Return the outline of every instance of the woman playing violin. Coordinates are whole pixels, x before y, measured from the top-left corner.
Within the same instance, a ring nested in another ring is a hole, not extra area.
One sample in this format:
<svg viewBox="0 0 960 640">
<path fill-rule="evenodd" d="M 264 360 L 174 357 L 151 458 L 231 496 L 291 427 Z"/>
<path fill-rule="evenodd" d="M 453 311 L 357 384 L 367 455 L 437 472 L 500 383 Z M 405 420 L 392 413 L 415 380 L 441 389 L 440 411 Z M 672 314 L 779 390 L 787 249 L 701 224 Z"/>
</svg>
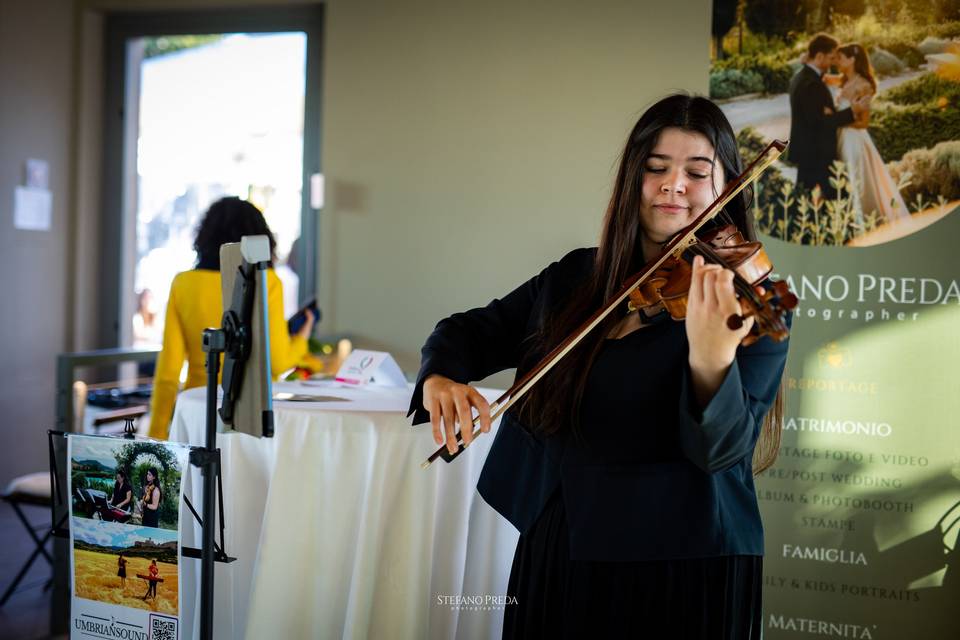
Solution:
<svg viewBox="0 0 960 640">
<path fill-rule="evenodd" d="M 150 527 L 159 527 L 159 512 L 162 496 L 162 492 L 159 486 L 158 470 L 154 467 L 150 467 L 146 473 L 146 485 L 144 488 L 144 494 L 141 500 L 142 514 L 142 525 Z"/>
<path fill-rule="evenodd" d="M 504 415 L 477 485 L 482 497 L 521 531 L 506 593 L 517 601 L 506 606 L 503 637 L 579 637 L 601 635 L 719 639 L 760 638 L 763 533 L 752 475 L 772 462 L 782 409 L 779 392 L 788 344 L 763 338 L 743 348 L 740 343 L 752 326 L 752 317 L 738 330 L 728 329 L 727 318 L 742 311 L 733 286 L 733 271 L 694 257 L 685 322 L 672 321 L 657 305 L 612 313 Z M 742 168 L 733 132 L 721 109 L 705 98 L 675 95 L 657 102 L 640 117 L 626 142 L 597 248 L 574 250 L 501 299 L 440 321 L 427 341 L 411 408 L 415 423 L 431 421 L 436 442 L 456 451 L 458 426 L 466 446 L 472 441 L 472 411 L 479 413 L 482 433 L 490 431 L 489 404 L 469 383 L 514 366 L 520 377 L 604 304 L 675 234 L 704 212 Z M 740 194 L 720 214 L 750 241 L 756 236 L 747 194 Z"/>
</svg>

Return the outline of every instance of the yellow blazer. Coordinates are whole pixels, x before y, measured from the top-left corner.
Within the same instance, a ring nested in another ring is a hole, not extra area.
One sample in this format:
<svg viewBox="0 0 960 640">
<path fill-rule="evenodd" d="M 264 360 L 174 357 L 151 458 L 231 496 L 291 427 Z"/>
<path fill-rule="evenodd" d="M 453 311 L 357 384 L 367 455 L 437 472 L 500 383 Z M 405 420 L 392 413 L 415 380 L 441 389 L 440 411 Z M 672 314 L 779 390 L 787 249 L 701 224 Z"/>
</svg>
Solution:
<svg viewBox="0 0 960 640">
<path fill-rule="evenodd" d="M 206 385 L 205 355 L 202 349 L 202 333 L 204 328 L 220 326 L 222 313 L 221 283 L 220 272 L 211 270 L 197 269 L 180 273 L 173 280 L 166 310 L 163 344 L 156 366 L 151 404 L 150 437 L 167 439 L 177 394 L 180 390 L 179 379 L 184 360 L 188 361 L 188 374 L 184 389 Z M 308 352 L 307 339 L 289 335 L 285 318 L 281 283 L 274 271 L 269 269 L 267 279 L 271 358 L 271 367 L 274 377 L 294 366 Z"/>
</svg>

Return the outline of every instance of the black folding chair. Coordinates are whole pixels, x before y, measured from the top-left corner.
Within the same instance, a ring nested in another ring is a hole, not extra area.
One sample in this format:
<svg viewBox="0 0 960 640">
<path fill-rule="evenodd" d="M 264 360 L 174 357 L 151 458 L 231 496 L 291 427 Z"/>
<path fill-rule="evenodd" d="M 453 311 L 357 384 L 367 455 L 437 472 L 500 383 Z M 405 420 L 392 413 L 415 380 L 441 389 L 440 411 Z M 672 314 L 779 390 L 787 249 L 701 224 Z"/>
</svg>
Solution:
<svg viewBox="0 0 960 640">
<path fill-rule="evenodd" d="M 23 511 L 23 506 L 32 506 L 43 507 L 48 515 L 51 507 L 52 496 L 49 470 L 20 476 L 12 480 L 0 497 L 11 505 L 35 544 L 35 548 L 19 572 L 0 599 L 1 608 L 12 595 L 38 556 L 42 555 L 52 567 L 53 561 L 46 549 L 46 544 L 53 533 L 48 519 L 41 525 L 34 525 L 30 523 Z M 49 589 L 52 583 L 52 577 L 45 585 L 44 590 Z M 43 532 L 42 538 L 37 532 Z"/>
</svg>

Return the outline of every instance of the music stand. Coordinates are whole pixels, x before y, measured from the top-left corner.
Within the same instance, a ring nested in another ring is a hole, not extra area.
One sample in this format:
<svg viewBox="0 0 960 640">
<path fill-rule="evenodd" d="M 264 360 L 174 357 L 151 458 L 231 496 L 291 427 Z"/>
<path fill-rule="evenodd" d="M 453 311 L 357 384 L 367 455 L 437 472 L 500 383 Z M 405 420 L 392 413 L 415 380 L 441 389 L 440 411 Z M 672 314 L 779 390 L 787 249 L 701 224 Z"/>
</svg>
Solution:
<svg viewBox="0 0 960 640">
<path fill-rule="evenodd" d="M 217 558 L 214 540 L 216 501 L 214 484 L 219 482 L 221 464 L 219 451 L 216 447 L 217 419 L 217 388 L 221 354 L 224 354 L 223 401 L 219 414 L 224 424 L 238 431 L 257 436 L 272 437 L 273 431 L 272 395 L 266 273 L 272 262 L 268 236 L 244 236 L 239 243 L 224 244 L 220 249 L 222 293 L 224 311 L 220 329 L 208 328 L 203 331 L 203 349 L 207 356 L 206 442 L 204 447 L 191 451 L 190 462 L 201 469 L 203 480 L 203 517 L 202 521 L 200 635 L 203 640 L 213 640 L 214 583 L 214 564 Z"/>
</svg>

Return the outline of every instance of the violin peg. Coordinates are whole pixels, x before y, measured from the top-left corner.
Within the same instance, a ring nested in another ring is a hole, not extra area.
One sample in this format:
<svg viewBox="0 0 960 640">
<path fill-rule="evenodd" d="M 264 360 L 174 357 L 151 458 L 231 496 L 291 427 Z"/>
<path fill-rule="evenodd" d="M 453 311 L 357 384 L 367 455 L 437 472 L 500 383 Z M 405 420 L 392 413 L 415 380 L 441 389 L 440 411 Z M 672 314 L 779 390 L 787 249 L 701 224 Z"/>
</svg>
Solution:
<svg viewBox="0 0 960 640">
<path fill-rule="evenodd" d="M 729 329 L 733 331 L 736 331 L 742 328 L 744 324 L 744 316 L 734 314 L 734 315 L 729 316 L 726 323 Z"/>
</svg>

